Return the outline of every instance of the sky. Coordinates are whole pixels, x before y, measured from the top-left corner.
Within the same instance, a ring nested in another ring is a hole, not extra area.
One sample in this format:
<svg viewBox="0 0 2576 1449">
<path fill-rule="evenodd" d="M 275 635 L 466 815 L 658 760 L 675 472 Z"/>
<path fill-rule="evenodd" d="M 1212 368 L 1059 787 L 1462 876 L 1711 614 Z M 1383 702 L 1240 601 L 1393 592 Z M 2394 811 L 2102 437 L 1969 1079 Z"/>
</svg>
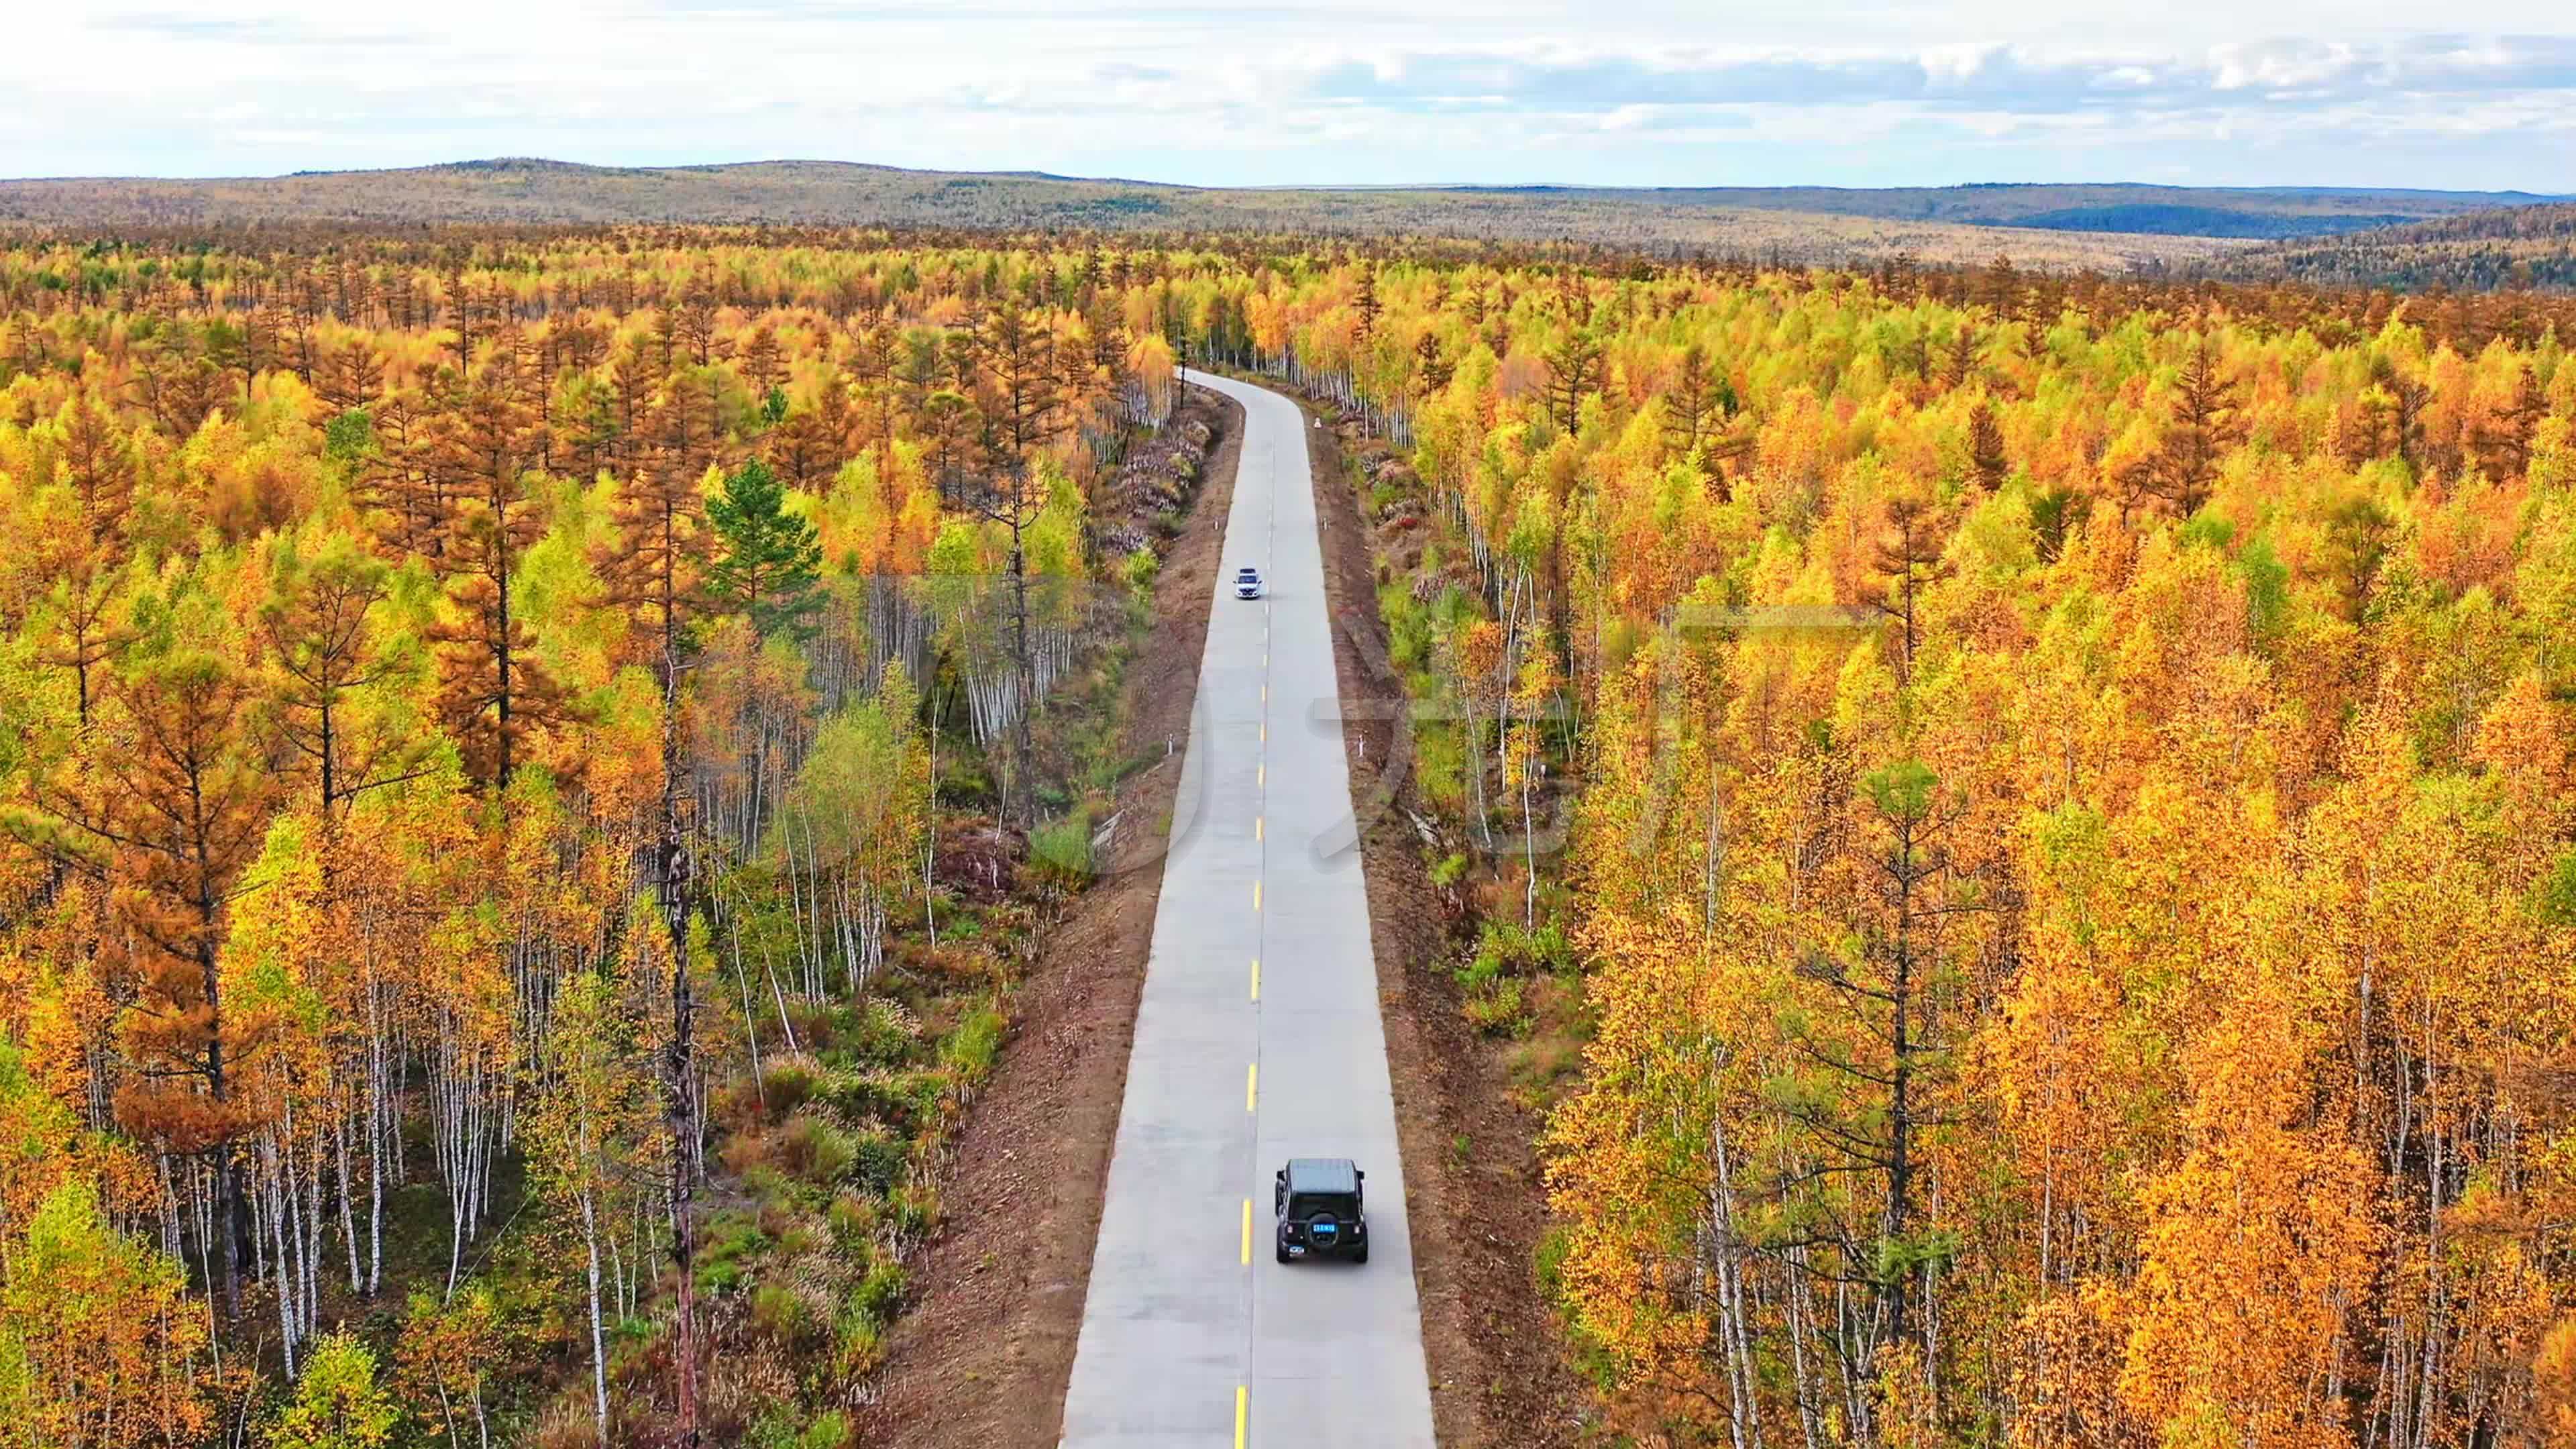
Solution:
<svg viewBox="0 0 2576 1449">
<path fill-rule="evenodd" d="M 1348 3 L 1205 5 L 824 3 L 820 0 L 376 0 L 52 0 L 20 9 L 0 58 L 0 176 L 217 176 L 405 166 L 507 155 L 633 166 L 805 157 L 954 170 L 1028 170 L 1210 185 L 1561 183 L 1682 186 L 2116 180 L 2198 185 L 2341 185 L 2576 192 L 2576 9 L 2559 0 L 2475 0 L 2440 7 L 2375 0 L 2168 0 L 2117 7 L 1983 1 L 1907 11 L 1843 0 Z"/>
</svg>

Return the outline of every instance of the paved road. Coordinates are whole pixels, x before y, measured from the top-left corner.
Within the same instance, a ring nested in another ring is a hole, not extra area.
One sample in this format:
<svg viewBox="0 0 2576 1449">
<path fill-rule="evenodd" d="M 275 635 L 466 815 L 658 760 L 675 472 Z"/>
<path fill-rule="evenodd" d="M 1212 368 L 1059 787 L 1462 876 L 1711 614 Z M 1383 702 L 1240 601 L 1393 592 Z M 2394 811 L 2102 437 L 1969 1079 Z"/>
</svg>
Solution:
<svg viewBox="0 0 2576 1449">
<path fill-rule="evenodd" d="M 1062 1429 L 1069 1449 L 1316 1445 L 1347 1449 L 1429 1449 L 1435 1444 L 1361 862 L 1351 845 L 1350 800 L 1303 415 L 1285 398 L 1239 382 L 1201 379 L 1245 405 L 1246 426 L 1122 1107 Z M 1271 1175 L 1291 1156 L 1350 1156 L 1365 1172 L 1371 1262 L 1280 1265 L 1272 1257 Z M 1230 575 L 1245 562 L 1260 568 L 1270 588 L 1260 603 L 1234 599 Z"/>
</svg>

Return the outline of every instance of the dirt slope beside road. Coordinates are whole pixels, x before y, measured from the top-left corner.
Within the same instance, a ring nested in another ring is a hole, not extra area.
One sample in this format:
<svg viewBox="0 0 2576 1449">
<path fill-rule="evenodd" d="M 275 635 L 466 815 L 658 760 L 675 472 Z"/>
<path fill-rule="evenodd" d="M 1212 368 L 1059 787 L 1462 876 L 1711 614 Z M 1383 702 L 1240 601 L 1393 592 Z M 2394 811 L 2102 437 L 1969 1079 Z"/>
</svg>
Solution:
<svg viewBox="0 0 2576 1449">
<path fill-rule="evenodd" d="M 1162 875 L 1161 850 L 1179 776 L 1242 436 L 1240 407 L 1214 397 L 1225 418 L 1206 478 L 1157 579 L 1152 630 L 1124 679 L 1125 759 L 1172 742 L 1170 758 L 1128 779 L 1118 793 L 1118 826 L 1095 884 L 1051 931 L 1030 976 L 1011 1003 L 1012 1035 L 991 1081 L 975 1104 L 940 1190 L 946 1218 L 913 1276 L 919 1307 L 899 1321 L 863 1441 L 931 1449 L 1053 1449 L 1074 1352 Z"/>
</svg>

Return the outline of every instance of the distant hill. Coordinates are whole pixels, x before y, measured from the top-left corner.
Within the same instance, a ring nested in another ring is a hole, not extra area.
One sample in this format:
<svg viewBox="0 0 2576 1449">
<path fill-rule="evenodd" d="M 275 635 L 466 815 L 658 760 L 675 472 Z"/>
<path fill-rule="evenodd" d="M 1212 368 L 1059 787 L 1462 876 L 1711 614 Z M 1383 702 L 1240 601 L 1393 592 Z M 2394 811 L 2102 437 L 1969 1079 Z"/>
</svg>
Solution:
<svg viewBox="0 0 2576 1449">
<path fill-rule="evenodd" d="M 63 229 L 308 222 L 516 224 L 747 223 L 1178 232 L 1249 232 L 1429 236 L 1715 252 L 1816 262 L 1855 262 L 1908 253 L 1926 261 L 1979 261 L 2003 251 L 2027 266 L 2116 269 L 2210 263 L 2251 239 L 2333 234 L 2542 199 L 2511 193 L 2176 188 L 2135 185 L 1985 185 L 1936 188 L 1641 188 L 1437 186 L 1351 189 L 1205 188 L 1029 173 L 945 173 L 841 162 L 787 160 L 707 166 L 611 168 L 540 159 L 504 158 L 407 169 L 200 180 L 73 178 L 0 181 L 0 221 Z"/>
<path fill-rule="evenodd" d="M 2011 222 L 1994 224 L 2057 230 L 2244 238 L 2274 238 L 2348 232 L 2408 223 L 2416 219 L 2404 213 L 2376 212 L 2330 215 L 2269 213 L 2166 203 L 2135 202 L 2101 206 L 2064 208 L 2032 214 Z"/>
<path fill-rule="evenodd" d="M 2364 286 L 2417 291 L 2439 286 L 2460 292 L 2507 287 L 2576 290 L 2576 204 L 2560 203 L 2488 210 L 2334 238 L 2282 242 L 2237 252 L 2218 266 L 2226 274 L 2258 279 L 2285 278 L 2323 285 Z"/>
<path fill-rule="evenodd" d="M 2124 183 L 1992 184 L 1860 189 L 1820 187 L 1605 190 L 1585 193 L 1683 204 L 1793 211 L 1894 220 L 2089 232 L 2232 238 L 2323 235 L 2560 199 L 2526 193 L 2329 188 L 2191 188 Z"/>
</svg>

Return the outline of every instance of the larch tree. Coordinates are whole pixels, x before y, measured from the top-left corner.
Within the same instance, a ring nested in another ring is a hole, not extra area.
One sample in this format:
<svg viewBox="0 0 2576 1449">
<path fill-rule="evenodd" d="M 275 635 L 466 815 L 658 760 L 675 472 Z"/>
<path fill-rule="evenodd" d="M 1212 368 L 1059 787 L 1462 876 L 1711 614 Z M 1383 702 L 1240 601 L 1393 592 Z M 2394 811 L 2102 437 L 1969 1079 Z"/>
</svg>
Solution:
<svg viewBox="0 0 2576 1449">
<path fill-rule="evenodd" d="M 523 761 L 529 735 L 572 718 L 572 702 L 536 654 L 534 631 L 513 612 L 513 591 L 522 557 L 541 533 L 542 523 L 522 478 L 533 436 L 532 412 L 508 378 L 485 375 L 464 381 L 451 411 L 442 414 L 437 444 L 440 465 L 460 480 L 460 490 L 449 507 L 444 549 L 435 561 L 457 616 L 432 627 L 442 687 L 437 703 L 441 721 L 457 742 L 473 779 L 497 792 Z"/>
<path fill-rule="evenodd" d="M 2539 425 L 2550 410 L 2535 369 L 2527 363 L 2515 366 L 2513 391 L 2478 430 L 2477 441 L 2481 466 L 2496 480 L 2521 479 L 2528 471 Z"/>
<path fill-rule="evenodd" d="M 1968 440 L 1968 460 L 1970 473 L 1980 487 L 1990 492 L 2001 486 L 2010 469 L 2003 436 L 1992 407 L 1982 399 L 1970 412 Z"/>
<path fill-rule="evenodd" d="M 41 842 L 66 863 L 95 875 L 109 886 L 116 919 L 131 935 L 116 966 L 129 979 L 134 1005 L 123 1021 L 124 1048 L 140 1069 L 117 1094 L 117 1117 L 136 1135 L 172 1157 L 203 1164 L 214 1200 L 211 1240 L 204 1244 L 210 1278 L 220 1283 L 228 1317 L 238 1317 L 242 1284 L 253 1258 L 242 1142 L 258 1124 L 258 1104 L 245 1089 L 244 1057 L 257 1049 L 264 1028 L 227 1013 L 222 956 L 232 902 L 262 845 L 279 786 L 271 751 L 256 731 L 251 691 L 234 665 L 211 653 L 183 649 L 136 666 L 119 681 L 111 743 L 95 753 L 91 779 L 68 778 L 39 788 Z"/>
<path fill-rule="evenodd" d="M 271 594 L 258 615 L 269 648 L 270 696 L 278 710 L 279 734 L 313 765 L 322 818 L 336 822 L 359 793 L 410 777 L 417 760 L 403 742 L 387 739 L 351 717 L 359 692 L 408 676 L 411 661 L 370 637 L 370 615 L 390 590 L 390 566 L 343 534 L 328 536 L 309 557 L 291 553 L 280 558 Z"/>
<path fill-rule="evenodd" d="M 1723 421 L 1724 410 L 1719 391 L 1724 381 L 1712 377 L 1705 348 L 1695 341 L 1684 348 L 1672 386 L 1663 394 L 1665 446 L 1672 455 L 1686 458 L 1698 450 L 1714 425 Z"/>
<path fill-rule="evenodd" d="M 1004 813 L 1025 824 L 1035 816 L 1033 717 L 1037 684 L 1029 635 L 1026 534 L 1048 505 L 1048 482 L 1037 465 L 1039 451 L 1064 430 L 1066 423 L 1053 355 L 1054 338 L 1045 320 L 1006 300 L 987 317 L 976 353 L 982 362 L 983 469 L 951 471 L 943 480 L 943 492 L 951 505 L 1003 527 L 1008 533 L 1012 620 L 1011 652 L 1019 699 L 1012 726 L 1014 746 L 1010 789 L 1006 792 Z"/>
<path fill-rule="evenodd" d="M 2238 385 L 2225 374 L 2217 339 L 2205 333 L 2198 337 L 2184 361 L 2155 474 L 2157 490 L 2181 517 L 2190 518 L 2207 501 L 2222 458 L 2243 437 L 2244 425 L 2238 404 Z"/>
<path fill-rule="evenodd" d="M 317 395 L 334 408 L 344 412 L 372 407 L 378 400 L 385 384 L 384 360 L 374 347 L 362 339 L 351 339 L 325 352 L 313 384 Z"/>
<path fill-rule="evenodd" d="M 1862 583 L 1861 601 L 1897 626 L 1897 661 L 1899 682 L 1910 681 L 1922 639 L 1924 591 L 1956 571 L 1941 556 L 1949 534 L 1941 509 L 1922 497 L 1906 493 L 1887 504 L 1887 523 L 1872 552 L 1873 574 Z"/>
<path fill-rule="evenodd" d="M 1417 397 L 1427 397 L 1445 390 L 1455 372 L 1455 366 L 1444 353 L 1440 338 L 1435 331 L 1426 328 L 1418 337 L 1414 352 L 1414 370 Z"/>
<path fill-rule="evenodd" d="M 686 815 L 682 682 L 694 662 L 696 623 L 711 603 L 794 620 L 783 575 L 796 559 L 805 559 L 804 586 L 812 585 L 811 558 L 779 558 L 786 522 L 778 512 L 780 488 L 756 458 L 734 473 L 724 494 L 703 503 L 681 457 L 671 456 L 621 488 L 614 515 L 615 539 L 593 559 L 607 587 L 607 601 L 628 615 L 633 648 L 651 667 L 661 695 L 661 775 L 647 875 L 657 899 L 670 978 L 670 1025 L 661 1074 L 665 1123 L 671 1150 L 667 1188 L 679 1292 L 675 1363 L 684 1421 L 694 1428 L 697 1363 L 694 1202 L 703 1129 L 697 1114 L 700 1086 L 691 931 L 700 906 L 695 830 Z M 590 1245 L 593 1328 L 597 1336 L 596 1163 L 601 1135 L 616 1130 L 612 1115 L 585 1097 L 582 1119 L 567 1129 L 576 1135 L 573 1171 Z M 567 1077 L 568 1089 L 593 1090 L 588 1078 Z M 710 563 L 711 544 L 727 544 L 725 556 Z M 608 1031 L 605 1020 L 589 1022 L 584 1030 Z M 819 553 L 805 524 L 806 553 Z M 604 1369 L 599 1369 L 604 1429 Z M 603 1037 L 579 1048 L 603 1049 Z"/>
<path fill-rule="evenodd" d="M 1603 350 L 1599 336 L 1589 324 L 1569 323 L 1557 341 L 1548 348 L 1545 358 L 1547 371 L 1546 398 L 1548 414 L 1560 432 L 1571 436 L 1578 428 L 1582 402 L 1601 385 Z"/>
<path fill-rule="evenodd" d="M 128 639 L 112 614 L 123 568 L 131 553 L 128 531 L 139 474 L 132 444 L 110 413 L 80 390 L 53 419 L 57 477 L 74 505 L 65 527 L 50 531 L 36 543 L 42 569 L 53 577 L 51 638 L 41 646 L 41 658 L 74 674 L 78 717 L 85 726 L 91 718 L 96 672 L 112 662 Z"/>
</svg>

